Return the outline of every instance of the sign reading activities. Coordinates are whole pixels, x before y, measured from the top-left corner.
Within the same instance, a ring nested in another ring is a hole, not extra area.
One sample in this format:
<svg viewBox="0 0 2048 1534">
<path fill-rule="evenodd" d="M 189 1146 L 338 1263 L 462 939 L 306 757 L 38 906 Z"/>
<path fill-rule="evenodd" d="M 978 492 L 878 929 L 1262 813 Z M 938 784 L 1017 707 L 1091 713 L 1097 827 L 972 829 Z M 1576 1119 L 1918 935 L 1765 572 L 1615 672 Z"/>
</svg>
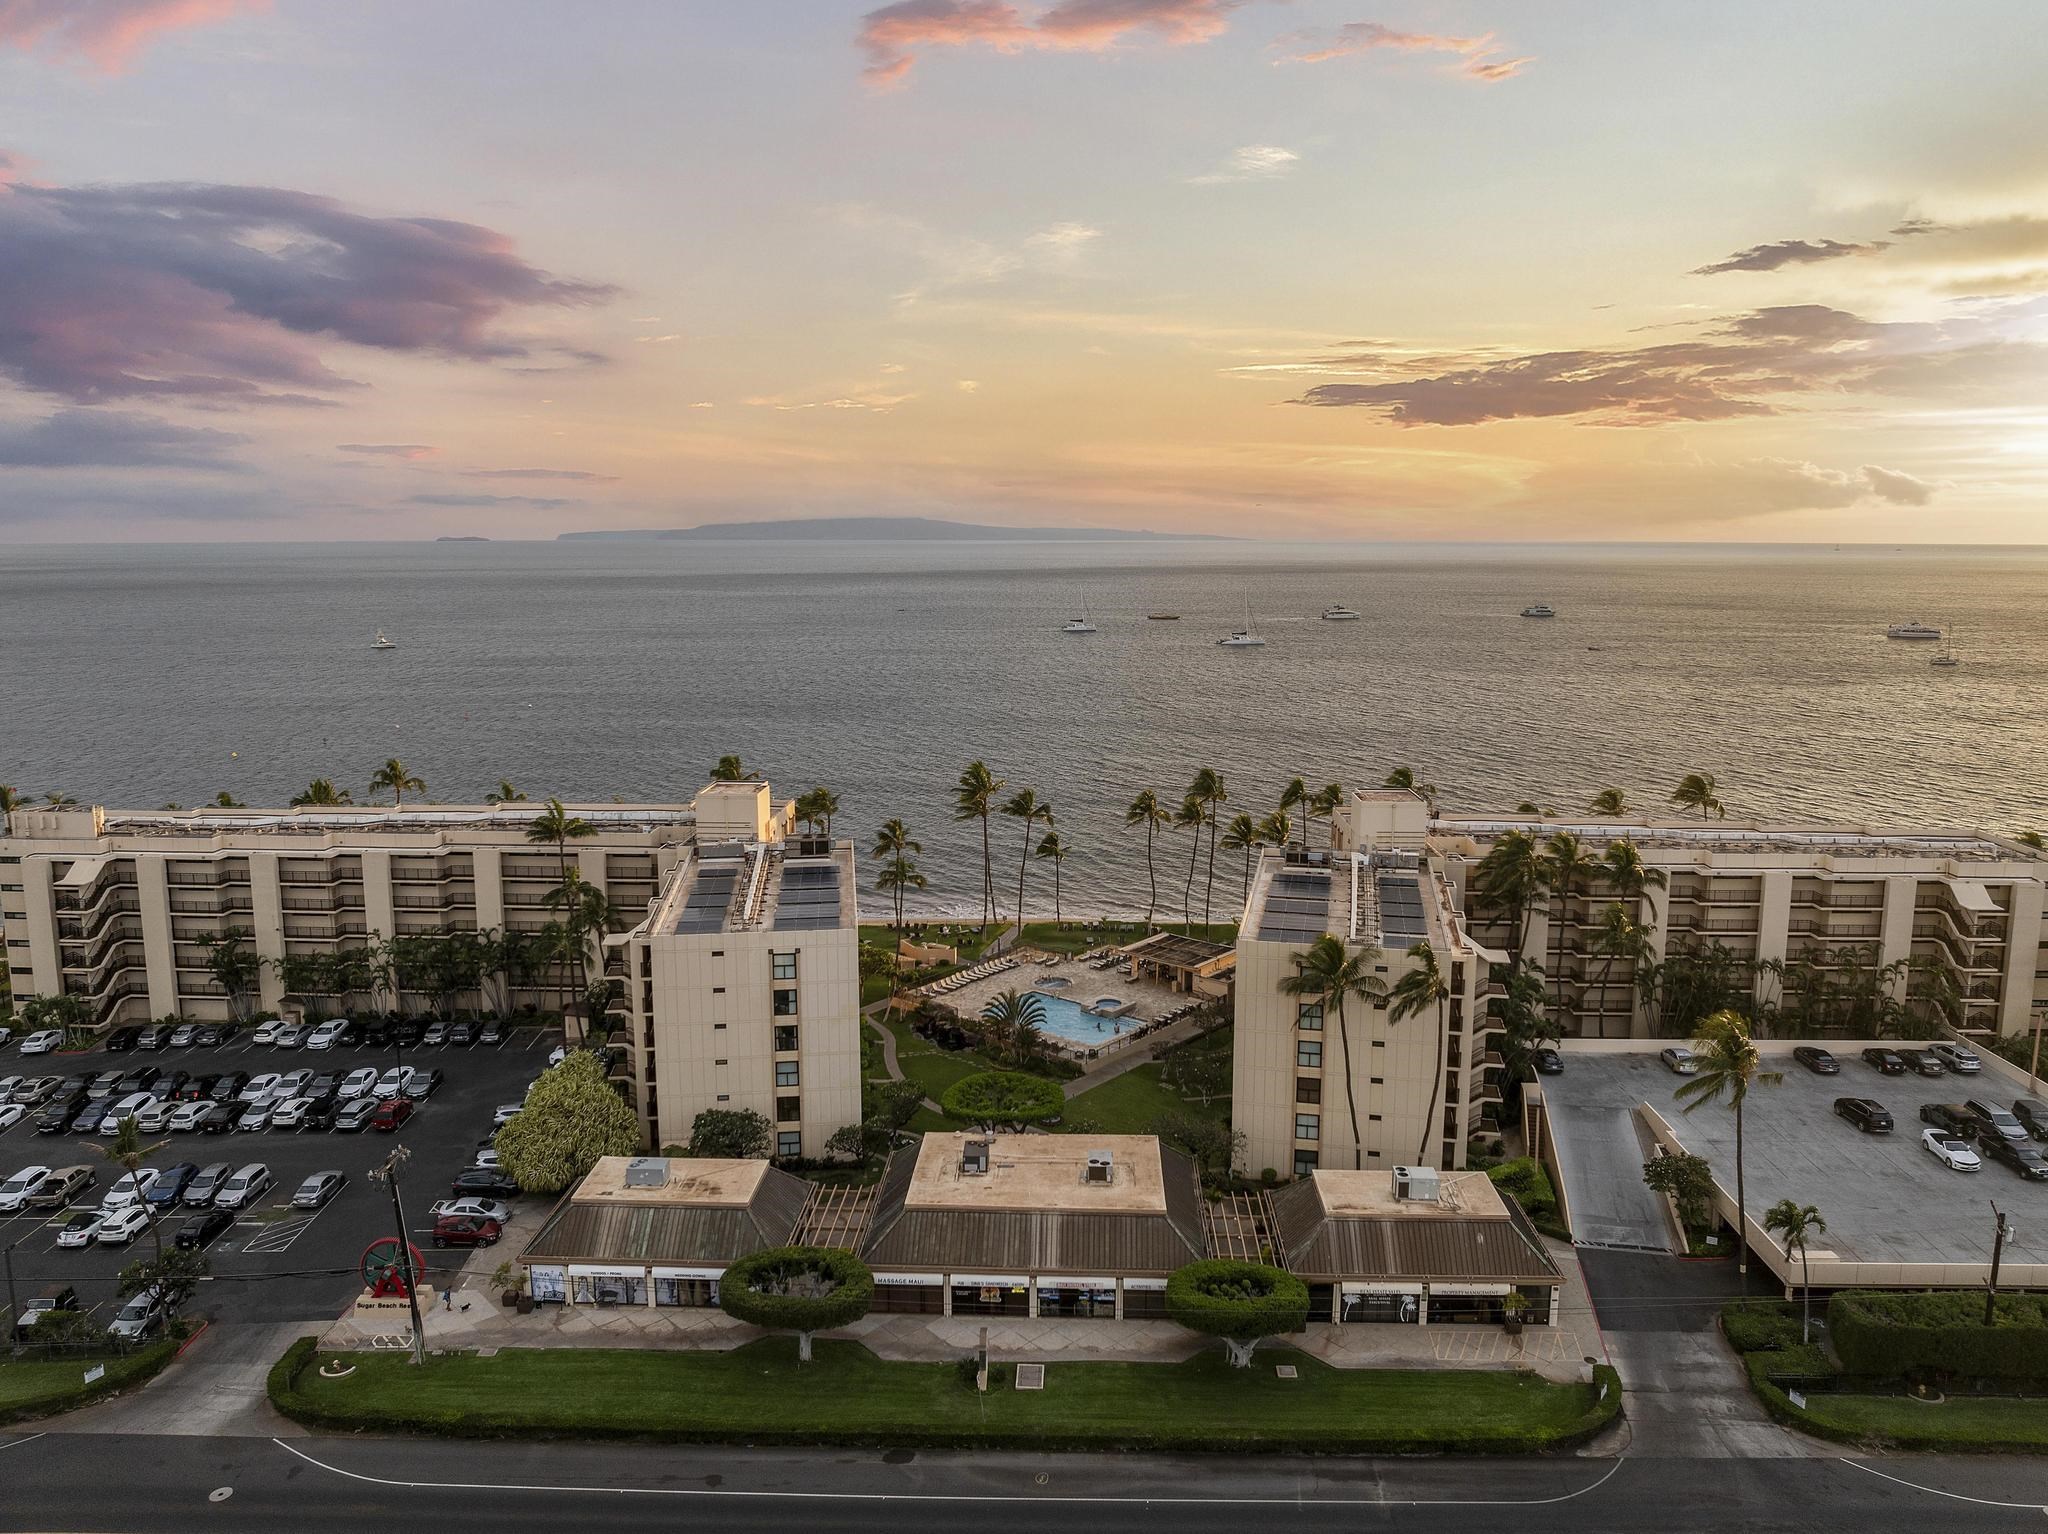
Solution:
<svg viewBox="0 0 2048 1534">
<path fill-rule="evenodd" d="M 83 1377 L 84 1383 L 90 1384 L 104 1377 L 105 1371 L 104 1365 L 97 1365 L 85 1371 Z"/>
</svg>

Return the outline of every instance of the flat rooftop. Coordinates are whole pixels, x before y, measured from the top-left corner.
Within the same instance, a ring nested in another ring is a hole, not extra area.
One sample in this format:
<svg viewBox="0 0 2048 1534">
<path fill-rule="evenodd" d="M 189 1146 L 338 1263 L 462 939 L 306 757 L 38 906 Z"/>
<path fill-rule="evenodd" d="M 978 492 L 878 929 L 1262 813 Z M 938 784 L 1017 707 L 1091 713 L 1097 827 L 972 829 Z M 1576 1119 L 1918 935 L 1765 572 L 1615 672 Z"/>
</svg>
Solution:
<svg viewBox="0 0 2048 1534">
<path fill-rule="evenodd" d="M 1331 1217 L 1410 1218 L 1421 1220 L 1484 1217 L 1506 1218 L 1506 1207 L 1491 1178 L 1482 1172 L 1444 1172 L 1439 1175 L 1440 1198 L 1434 1201 L 1397 1198 L 1395 1191 L 1395 1174 L 1390 1170 L 1316 1170 L 1312 1177 L 1325 1213 Z"/>
<path fill-rule="evenodd" d="M 796 932 L 850 928 L 858 922 L 857 897 L 851 842 L 839 841 L 827 852 L 797 854 L 795 842 L 757 843 L 726 842 L 703 844 L 677 870 L 659 899 L 648 928 L 655 935 L 692 936 L 751 930 Z"/>
<path fill-rule="evenodd" d="M 672 1205 L 743 1207 L 752 1202 L 770 1166 L 764 1160 L 607 1157 L 599 1159 L 575 1191 L 574 1202 L 587 1204 Z M 628 1167 L 661 1168 L 665 1180 L 653 1185 L 628 1185 Z"/>
<path fill-rule="evenodd" d="M 952 1132 L 924 1135 L 905 1200 L 905 1209 L 1062 1213 L 1162 1214 L 1167 1210 L 1159 1142 L 1149 1135 L 982 1135 Z M 969 1140 L 990 1141 L 989 1169 L 985 1174 L 962 1172 L 962 1150 Z M 1113 1160 L 1109 1183 L 1089 1182 L 1086 1177 L 1089 1154 L 1106 1150 Z"/>
<path fill-rule="evenodd" d="M 2000 863 L 2048 862 L 2042 853 L 2018 843 L 1975 832 L 1958 830 L 1765 824 L 1761 822 L 1620 820 L 1471 814 L 1434 816 L 1430 822 L 1430 838 L 1467 837 L 1484 846 L 1507 831 L 1520 830 L 1543 836 L 1566 831 L 1596 846 L 1627 837 L 1642 848 L 1730 854 L 1820 856 L 1848 858 L 1949 858 Z"/>
<path fill-rule="evenodd" d="M 2043 1195 L 2005 1167 L 1989 1161 L 1977 1174 L 1953 1173 L 1920 1146 L 1920 1106 L 1977 1097 L 2007 1108 L 2027 1087 L 1990 1065 L 1972 1075 L 1883 1077 L 1859 1058 L 1866 1041 L 1829 1041 L 1826 1046 L 1843 1066 L 1838 1076 L 1817 1076 L 1792 1060 L 1790 1043 L 1762 1042 L 1765 1068 L 1784 1073 L 1781 1086 L 1752 1086 L 1745 1105 L 1744 1157 L 1748 1207 L 1754 1220 L 1781 1198 L 1818 1206 L 1829 1227 L 1810 1249 L 1816 1269 L 1826 1256 L 1871 1268 L 1857 1280 L 1876 1283 L 1906 1281 L 1882 1270 L 1898 1266 L 1987 1264 L 1992 1231 L 1991 1199 L 2033 1208 Z M 1724 1190 L 1734 1190 L 1734 1119 L 1727 1107 L 1710 1103 L 1687 1114 L 1673 1096 L 1684 1080 L 1660 1064 L 1654 1052 L 1668 1041 L 1642 1040 L 1640 1053 L 1580 1052 L 1565 1044 L 1565 1073 L 1539 1078 L 1546 1099 L 1568 1105 L 1573 1115 L 1571 1139 L 1559 1147 L 1563 1156 L 1627 1160 L 1638 1179 L 1648 1152 L 1637 1140 L 1627 1111 L 1645 1103 L 1664 1118 L 1684 1149 L 1707 1158 Z M 1890 1136 L 1865 1135 L 1832 1112 L 1835 1098 L 1870 1097 L 1890 1110 L 1897 1127 Z M 2048 1263 L 2048 1227 L 2023 1215 L 2004 1255 L 2008 1267 Z M 1571 1219 L 1581 1235 L 1601 1214 L 1574 1206 Z M 1605 1125 L 1605 1144 L 1584 1144 L 1588 1126 Z M 1567 1166 L 1567 1187 L 1578 1198 L 1577 1179 Z"/>
<path fill-rule="evenodd" d="M 1264 941 L 1308 946 L 1325 933 L 1401 952 L 1426 939 L 1443 943 L 1456 926 L 1440 906 L 1441 890 L 1419 854 L 1409 851 L 1289 854 L 1269 849 L 1256 864 L 1242 934 Z"/>
<path fill-rule="evenodd" d="M 523 834 L 544 805 L 527 802 L 498 805 L 329 806 L 268 809 L 228 809 L 209 807 L 178 811 L 141 811 L 79 806 L 66 809 L 60 818 L 33 809 L 17 815 L 12 840 L 19 843 L 105 839 L 139 846 L 118 845 L 106 851 L 148 850 L 148 844 L 160 838 L 204 840 L 230 845 L 247 838 L 303 838 L 322 847 L 345 844 L 350 835 L 438 835 L 457 832 Z M 566 810 L 604 832 L 694 826 L 695 815 L 688 805 L 625 805 L 607 802 L 598 804 L 566 804 Z"/>
</svg>

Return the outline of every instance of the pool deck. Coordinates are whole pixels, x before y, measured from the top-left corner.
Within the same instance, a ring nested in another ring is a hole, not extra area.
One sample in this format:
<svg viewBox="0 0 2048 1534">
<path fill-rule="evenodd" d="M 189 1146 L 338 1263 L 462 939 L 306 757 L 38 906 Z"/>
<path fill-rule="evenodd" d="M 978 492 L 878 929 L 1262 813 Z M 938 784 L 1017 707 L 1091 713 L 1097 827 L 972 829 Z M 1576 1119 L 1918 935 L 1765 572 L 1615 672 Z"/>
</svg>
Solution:
<svg viewBox="0 0 2048 1534">
<path fill-rule="evenodd" d="M 1196 1000 L 1154 983 L 1131 979 L 1127 966 L 1099 969 L 1085 959 L 1036 955 L 1027 949 L 1017 954 L 1019 966 L 974 982 L 934 999 L 966 1019 L 977 1017 L 988 1002 L 1010 988 L 1028 992 L 1049 978 L 1064 979 L 1069 984 L 1046 992 L 1084 1007 L 1098 998 L 1113 995 L 1131 1004 L 1122 1016 L 1103 1018 L 1101 1038 L 1070 1039 L 1047 1028 L 1046 1038 L 1085 1059 L 1091 1049 L 1103 1053 L 1121 1050 L 1131 1042 L 1136 1029 Z"/>
</svg>

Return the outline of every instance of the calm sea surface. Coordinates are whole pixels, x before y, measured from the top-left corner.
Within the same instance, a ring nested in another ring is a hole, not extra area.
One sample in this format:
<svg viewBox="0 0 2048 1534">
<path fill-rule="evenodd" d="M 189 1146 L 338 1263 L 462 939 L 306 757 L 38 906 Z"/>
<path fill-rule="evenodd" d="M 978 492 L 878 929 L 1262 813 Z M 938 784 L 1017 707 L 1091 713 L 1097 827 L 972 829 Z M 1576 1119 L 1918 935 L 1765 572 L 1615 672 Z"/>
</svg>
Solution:
<svg viewBox="0 0 2048 1534">
<path fill-rule="evenodd" d="M 1052 802 L 1071 850 L 1064 892 L 1081 907 L 1143 906 L 1144 862 L 1121 811 L 1141 786 L 1176 796 L 1200 764 L 1222 772 L 1234 806 L 1265 814 L 1290 776 L 1365 785 L 1407 762 L 1454 808 L 1504 808 L 1526 798 L 1569 810 L 1609 783 L 1654 808 L 1685 771 L 1715 772 L 1732 814 L 2019 827 L 2048 824 L 2048 552 L 1331 546 L 1182 542 L 957 544 L 581 543 L 0 549 L 0 783 L 127 806 L 197 802 L 221 790 L 272 805 L 320 774 L 364 792 L 374 766 L 397 754 L 444 800 L 474 800 L 503 776 L 538 797 L 682 800 L 729 751 L 791 792 L 825 782 L 842 795 L 841 829 L 865 841 L 882 818 L 900 815 L 924 841 L 931 909 L 974 905 L 979 842 L 950 818 L 951 783 L 973 756 Z M 1955 628 L 1963 667 L 1930 668 L 1931 645 L 1885 641 L 1885 624 L 1912 618 Z M 1242 622 L 1247 597 L 1265 649 L 1224 651 L 1214 641 Z M 1019 831 L 998 820 L 999 868 L 1014 891 Z M 1057 630 L 1084 603 L 1101 632 L 1081 638 Z M 1366 614 L 1358 624 L 1317 621 L 1332 601 Z M 1162 867 L 1185 867 L 1185 840 L 1163 836 Z M 1517 616 L 1538 599 L 1560 610 L 1548 623 Z M 1036 868 L 1033 900 L 1050 904 L 1049 869 Z M 380 626 L 401 648 L 368 648 Z"/>
</svg>

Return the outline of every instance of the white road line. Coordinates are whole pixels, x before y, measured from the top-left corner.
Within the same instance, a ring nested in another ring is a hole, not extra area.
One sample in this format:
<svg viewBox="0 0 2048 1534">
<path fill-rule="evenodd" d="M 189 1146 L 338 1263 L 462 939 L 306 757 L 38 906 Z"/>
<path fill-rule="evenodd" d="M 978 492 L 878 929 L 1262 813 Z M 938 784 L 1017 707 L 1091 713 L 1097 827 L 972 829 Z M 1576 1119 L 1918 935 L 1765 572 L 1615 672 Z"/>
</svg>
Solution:
<svg viewBox="0 0 2048 1534">
<path fill-rule="evenodd" d="M 747 1490 L 702 1488 L 542 1485 L 497 1482 L 475 1483 L 400 1480 L 358 1473 L 321 1461 L 285 1441 L 273 1438 L 273 1444 L 307 1463 L 352 1480 L 399 1489 L 635 1495 L 713 1499 L 946 1503 L 1060 1503 L 1090 1505 L 1288 1506 L 1529 1507 L 1559 1504 L 1574 1500 L 1601 1489 L 1628 1461 L 1618 1457 L 1607 1473 L 1586 1487 L 1558 1496 L 1528 1499 L 1303 1498 L 1297 1495 L 1280 1497 L 1102 1497 L 1059 1494 L 911 1493 Z"/>
<path fill-rule="evenodd" d="M 2012 1502 L 1969 1496 L 1915 1483 L 1876 1469 L 1855 1459 L 1840 1457 L 1839 1462 L 1902 1486 L 1936 1496 L 1982 1506 L 2006 1509 L 2048 1511 L 2048 1502 Z"/>
<path fill-rule="evenodd" d="M 38 1432 L 0 1445 L 0 1452 L 34 1441 L 48 1435 L 46 1433 Z"/>
</svg>

